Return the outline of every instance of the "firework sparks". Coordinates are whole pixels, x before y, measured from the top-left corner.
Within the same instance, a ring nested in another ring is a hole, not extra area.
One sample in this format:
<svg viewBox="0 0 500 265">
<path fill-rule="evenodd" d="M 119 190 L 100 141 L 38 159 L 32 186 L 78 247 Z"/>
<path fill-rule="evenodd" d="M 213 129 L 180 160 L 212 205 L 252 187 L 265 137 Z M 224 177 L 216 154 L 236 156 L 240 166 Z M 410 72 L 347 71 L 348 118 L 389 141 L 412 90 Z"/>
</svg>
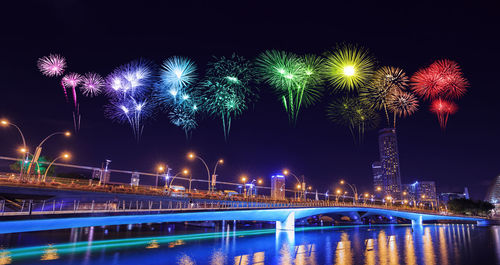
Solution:
<svg viewBox="0 0 500 265">
<path fill-rule="evenodd" d="M 106 106 L 105 113 L 106 117 L 119 122 L 128 122 L 132 129 L 136 140 L 139 141 L 144 127 L 143 122 L 152 115 L 155 105 L 152 101 L 148 101 L 152 92 L 150 88 L 153 81 L 153 73 L 151 64 L 143 60 L 139 60 L 127 64 L 117 68 L 106 78 L 106 84 L 107 94 L 110 99 L 110 103 Z"/>
<path fill-rule="evenodd" d="M 114 98 L 126 98 L 127 96 L 138 97 L 142 96 L 142 94 L 146 93 L 153 80 L 153 76 L 152 67 L 150 63 L 144 60 L 139 60 L 127 64 L 117 68 L 107 77 L 106 82 L 107 94 Z"/>
<path fill-rule="evenodd" d="M 412 88 L 416 94 L 425 99 L 447 98 L 452 99 L 457 99 L 465 94 L 469 85 L 468 81 L 464 77 L 459 65 L 453 61 L 444 59 L 446 60 L 439 60 L 435 62 L 428 67 L 420 70 L 412 76 L 411 80 L 412 82 Z"/>
<path fill-rule="evenodd" d="M 314 55 L 307 55 L 300 57 L 292 53 L 272 50 L 262 53 L 257 60 L 258 68 L 262 79 L 267 83 L 273 87 L 282 101 L 289 118 L 290 124 L 295 125 L 298 115 L 300 109 L 303 104 L 307 107 L 316 103 L 320 98 L 322 94 L 319 85 L 321 80 L 320 73 L 323 63 L 323 59 Z"/>
<path fill-rule="evenodd" d="M 453 115 L 454 114 L 458 111 L 458 107 L 455 103 L 441 99 L 437 99 L 432 102 L 430 107 L 430 111 L 436 114 L 441 128 L 444 129 L 446 128 L 449 115 Z"/>
<path fill-rule="evenodd" d="M 79 111 L 78 99 L 77 94 L 76 87 L 81 84 L 82 80 L 82 76 L 80 74 L 74 73 L 69 73 L 62 78 L 61 83 L 66 97 L 67 95 L 66 87 L 70 87 L 72 89 L 73 103 L 74 110 L 73 111 L 73 119 L 75 132 L 79 131 L 80 125 L 80 121 L 81 117 Z"/>
<path fill-rule="evenodd" d="M 258 96 L 258 92 L 255 87 L 256 79 L 254 75 L 253 66 L 251 62 L 240 56 L 234 54 L 230 57 L 214 57 L 214 61 L 209 62 L 206 77 L 202 84 L 203 88 L 202 96 L 204 109 L 211 115 L 221 118 L 224 135 L 226 141 L 230 131 L 232 120 L 238 116 L 248 108 L 248 104 L 255 102 Z"/>
<path fill-rule="evenodd" d="M 66 66 L 66 62 L 65 58 L 60 55 L 56 54 L 50 54 L 49 56 L 45 56 L 41 58 L 38 59 L 37 65 L 40 71 L 43 75 L 51 77 L 54 76 L 59 76 L 63 74 L 65 70 Z"/>
<path fill-rule="evenodd" d="M 352 91 L 367 84 L 369 81 L 373 73 L 374 64 L 374 60 L 371 56 L 368 50 L 360 46 L 346 44 L 348 45 L 340 45 L 332 51 L 330 51 L 325 54 L 326 58 L 324 70 L 324 75 L 333 87 L 338 90 L 343 90 Z"/>
<path fill-rule="evenodd" d="M 388 101 L 388 107 L 390 111 L 394 113 L 394 129 L 396 126 L 396 115 L 400 117 L 405 117 L 411 115 L 418 110 L 419 104 L 417 97 L 413 94 L 409 92 L 405 92 L 398 90 L 396 92 L 389 96 Z"/>
<path fill-rule="evenodd" d="M 93 73 L 88 73 L 83 76 L 81 89 L 83 94 L 86 96 L 92 97 L 97 95 L 101 93 L 104 85 L 104 80 L 99 74 Z"/>
<path fill-rule="evenodd" d="M 182 93 L 182 89 L 193 84 L 196 80 L 196 67 L 194 63 L 190 60 L 186 58 L 174 56 L 164 61 L 161 67 L 160 73 L 162 85 L 166 88 L 168 93 L 172 98 L 177 99 L 177 96 Z"/>
<path fill-rule="evenodd" d="M 335 123 L 349 128 L 354 140 L 358 137 L 358 142 L 362 142 L 365 131 L 376 128 L 378 125 L 380 118 L 377 112 L 376 112 L 370 107 L 365 104 L 358 98 L 344 97 L 345 98 L 338 99 L 331 103 L 327 108 L 327 117 Z"/>
</svg>

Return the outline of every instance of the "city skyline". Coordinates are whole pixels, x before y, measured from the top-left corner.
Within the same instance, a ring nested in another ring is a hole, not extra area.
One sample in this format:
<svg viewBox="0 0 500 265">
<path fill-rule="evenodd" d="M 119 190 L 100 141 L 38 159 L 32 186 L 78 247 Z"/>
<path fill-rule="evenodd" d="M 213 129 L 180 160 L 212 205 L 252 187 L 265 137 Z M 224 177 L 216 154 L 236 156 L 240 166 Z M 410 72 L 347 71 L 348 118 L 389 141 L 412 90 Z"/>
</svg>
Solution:
<svg viewBox="0 0 500 265">
<path fill-rule="evenodd" d="M 278 37 L 273 37 L 273 31 L 265 28 L 245 34 L 229 30 L 229 38 L 211 37 L 203 38 L 180 33 L 179 41 L 164 47 L 166 36 L 159 35 L 152 29 L 146 29 L 142 41 L 132 40 L 118 50 L 114 44 L 67 38 L 67 33 L 55 34 L 48 30 L 28 29 L 26 35 L 13 31 L 6 31 L 11 41 L 6 44 L 11 53 L 6 55 L 6 65 L 20 66 L 12 68 L 4 65 L 2 80 L 8 89 L 0 102 L 0 115 L 21 126 L 32 147 L 46 135 L 54 131 L 72 129 L 71 112 L 67 112 L 61 90 L 55 79 L 45 78 L 36 71 L 36 59 L 56 52 L 65 56 L 75 71 L 84 72 L 94 70 L 105 76 L 118 66 L 141 57 L 154 60 L 158 64 L 169 56 L 178 55 L 193 57 L 203 69 L 212 55 L 221 56 L 235 52 L 252 59 L 267 48 L 274 48 L 301 53 L 312 52 L 320 54 L 326 49 L 344 41 L 359 43 L 368 48 L 381 60 L 380 65 L 393 65 L 404 68 L 409 76 L 439 58 L 452 58 L 460 64 L 471 85 L 469 92 L 459 101 L 460 111 L 449 120 L 446 132 L 441 131 L 435 117 L 427 109 L 427 103 L 412 117 L 398 120 L 398 135 L 402 178 L 405 183 L 420 179 L 435 181 L 439 192 L 461 190 L 468 185 L 473 198 L 480 199 L 499 172 L 496 135 L 500 132 L 498 123 L 489 121 L 488 114 L 495 102 L 494 84 L 489 77 L 493 70 L 489 67 L 482 67 L 481 57 L 467 52 L 473 46 L 485 54 L 494 49 L 492 43 L 478 44 L 453 33 L 443 38 L 439 29 L 426 33 L 424 29 L 404 23 L 399 28 L 409 27 L 415 32 L 430 38 L 428 42 L 401 32 L 392 37 L 372 36 L 377 30 L 365 28 L 354 35 L 355 24 L 334 32 L 324 32 L 324 27 L 303 34 L 304 39 L 311 38 L 314 42 L 300 41 L 283 43 Z M 195 151 L 212 162 L 222 157 L 228 162 L 220 170 L 219 175 L 229 181 L 243 173 L 269 177 L 287 167 L 306 178 L 316 187 L 329 186 L 344 178 L 366 190 L 371 190 L 372 183 L 371 162 L 378 160 L 377 130 L 367 131 L 362 144 L 354 143 L 347 130 L 331 123 L 325 117 L 326 100 L 314 107 L 301 110 L 295 129 L 289 126 L 287 115 L 268 87 L 262 87 L 261 99 L 233 123 L 227 144 L 222 138 L 222 129 L 218 120 L 204 119 L 193 133 L 191 140 L 187 141 L 182 131 L 170 124 L 165 114 L 145 126 L 143 140 L 137 145 L 127 126 L 114 124 L 103 118 L 104 98 L 81 99 L 82 127 L 78 135 L 69 140 L 55 139 L 46 150 L 48 155 L 56 157 L 64 149 L 74 153 L 72 163 L 98 166 L 106 159 L 113 160 L 111 167 L 152 172 L 158 162 L 168 163 L 178 170 L 188 165 L 197 175 L 204 176 L 203 168 L 186 160 L 184 155 L 189 151 Z M 19 145 L 15 131 L 2 129 L 0 141 L 1 154 L 13 156 Z M 82 26 L 82 32 L 91 32 L 98 22 L 84 24 L 80 12 L 71 25 Z M 475 39 L 486 28 L 480 27 L 479 33 L 469 28 L 466 33 L 470 39 Z M 128 39 L 120 36 L 121 29 L 113 29 L 110 33 L 119 40 Z M 260 34 L 267 36 L 268 43 L 251 40 Z M 418 44 L 398 45 L 392 43 L 397 39 L 406 44 L 416 40 Z M 238 28 L 249 29 L 243 21 L 236 20 Z M 35 15 L 24 23 L 29 24 L 41 15 Z M 93 14 L 99 18 L 102 11 L 95 10 Z M 107 37 L 104 32 L 96 32 L 98 36 Z M 57 14 L 52 18 L 56 21 L 62 17 Z M 188 45 L 195 41 L 204 45 Z M 22 98 L 23 105 L 13 99 Z M 41 112 L 36 111 L 39 106 L 45 109 Z"/>
</svg>

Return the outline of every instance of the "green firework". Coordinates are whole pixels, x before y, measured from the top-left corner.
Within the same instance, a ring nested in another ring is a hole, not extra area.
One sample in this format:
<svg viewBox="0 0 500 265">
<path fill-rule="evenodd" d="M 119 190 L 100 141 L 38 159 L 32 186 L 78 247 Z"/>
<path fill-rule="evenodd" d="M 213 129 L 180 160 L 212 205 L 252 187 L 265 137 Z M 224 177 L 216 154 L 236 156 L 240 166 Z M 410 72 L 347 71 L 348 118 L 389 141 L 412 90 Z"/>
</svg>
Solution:
<svg viewBox="0 0 500 265">
<path fill-rule="evenodd" d="M 345 98 L 338 99 L 329 104 L 327 108 L 327 117 L 333 122 L 339 125 L 349 128 L 350 131 L 354 139 L 358 138 L 358 142 L 362 142 L 365 131 L 376 128 L 378 125 L 380 119 L 378 113 L 373 108 L 363 103 L 358 97 L 343 97 Z"/>
<path fill-rule="evenodd" d="M 229 134 L 232 120 L 238 116 L 249 107 L 247 106 L 256 101 L 258 97 L 258 91 L 256 87 L 256 81 L 253 63 L 242 57 L 234 54 L 230 57 L 214 57 L 213 61 L 209 63 L 205 79 L 202 84 L 203 109 L 211 115 L 221 118 L 224 134 L 226 141 Z"/>
<path fill-rule="evenodd" d="M 276 92 L 282 101 L 285 109 L 287 111 L 290 123 L 295 125 L 302 104 L 306 107 L 315 104 L 321 97 L 322 93 L 320 88 L 321 78 L 321 71 L 323 63 L 323 59 L 314 55 L 307 55 L 300 57 L 292 53 L 282 51 L 270 50 L 263 53 L 257 58 L 257 65 L 261 79 L 272 87 Z"/>
<path fill-rule="evenodd" d="M 336 90 L 345 91 L 353 91 L 367 84 L 371 78 L 375 62 L 373 57 L 370 54 L 368 50 L 358 45 L 344 44 L 337 46 L 334 50 L 325 52 L 326 59 L 325 62 L 325 66 L 323 70 L 325 77 L 329 82 L 332 87 Z"/>
</svg>

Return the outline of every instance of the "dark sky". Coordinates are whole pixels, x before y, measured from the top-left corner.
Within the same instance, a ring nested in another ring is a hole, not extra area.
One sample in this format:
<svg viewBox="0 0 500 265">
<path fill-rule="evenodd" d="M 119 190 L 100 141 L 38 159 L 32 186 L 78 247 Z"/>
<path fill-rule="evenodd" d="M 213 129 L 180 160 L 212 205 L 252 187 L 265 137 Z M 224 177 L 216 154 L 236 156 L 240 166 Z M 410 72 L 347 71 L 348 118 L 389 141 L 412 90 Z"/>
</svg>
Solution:
<svg viewBox="0 0 500 265">
<path fill-rule="evenodd" d="M 234 52 L 252 59 L 265 49 L 279 49 L 299 53 L 321 53 L 340 42 L 358 43 L 369 48 L 380 64 L 402 67 L 409 75 L 437 59 L 446 58 L 458 61 L 471 85 L 469 92 L 459 102 L 459 112 L 450 118 L 446 132 L 440 130 L 436 117 L 428 112 L 428 102 L 412 117 L 399 121 L 398 133 L 402 178 L 403 183 L 418 180 L 436 180 L 439 192 L 460 191 L 466 185 L 475 198 L 483 198 L 491 181 L 500 174 L 500 132 L 498 102 L 500 95 L 498 83 L 498 21 L 495 17 L 496 7 L 470 1 L 468 5 L 457 2 L 425 4 L 421 1 L 392 3 L 377 1 L 365 3 L 359 1 L 285 2 L 269 1 L 265 5 L 253 1 L 234 1 L 226 3 L 211 1 L 161 1 L 163 5 L 150 1 L 51 1 L 10 1 L 1 11 L 0 115 L 21 126 L 32 147 L 52 131 L 72 128 L 71 112 L 65 102 L 59 79 L 41 76 L 36 67 L 37 58 L 53 53 L 60 53 L 68 59 L 69 71 L 83 73 L 94 70 L 104 76 L 116 67 L 139 57 L 148 58 L 158 63 L 173 55 L 187 56 L 195 60 L 202 71 L 212 55 L 229 55 Z M 115 124 L 103 117 L 104 97 L 80 99 L 83 126 L 77 136 L 70 139 L 52 139 L 45 147 L 45 155 L 54 156 L 64 149 L 74 153 L 73 163 L 99 167 L 104 159 L 112 159 L 112 168 L 130 170 L 153 171 L 158 162 L 168 162 L 176 171 L 185 165 L 193 168 L 196 177 L 206 178 L 201 164 L 186 161 L 185 154 L 192 149 L 212 164 L 220 157 L 227 161 L 219 172 L 221 180 L 233 181 L 241 174 L 268 177 L 286 167 L 298 174 L 303 174 L 322 192 L 342 178 L 357 184 L 363 192 L 372 188 L 371 162 L 378 159 L 377 131 L 366 132 L 364 144 L 354 144 L 347 129 L 332 124 L 325 118 L 325 106 L 328 98 L 316 106 L 301 111 L 296 128 L 290 128 L 284 108 L 266 85 L 261 85 L 261 100 L 233 122 L 229 142 L 224 141 L 220 121 L 205 118 L 188 142 L 183 131 L 170 124 L 165 114 L 159 113 L 145 128 L 141 143 L 136 143 L 128 126 Z M 0 155 L 14 155 L 19 142 L 15 130 L 1 130 L 0 135 Z"/>
</svg>

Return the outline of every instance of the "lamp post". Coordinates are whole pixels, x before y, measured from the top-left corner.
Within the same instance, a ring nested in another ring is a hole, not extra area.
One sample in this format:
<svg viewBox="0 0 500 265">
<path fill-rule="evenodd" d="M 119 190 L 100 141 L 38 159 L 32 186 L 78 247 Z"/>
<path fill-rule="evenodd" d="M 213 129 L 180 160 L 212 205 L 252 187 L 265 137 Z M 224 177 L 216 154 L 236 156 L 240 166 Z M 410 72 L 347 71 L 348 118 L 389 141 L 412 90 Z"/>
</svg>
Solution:
<svg viewBox="0 0 500 265">
<path fill-rule="evenodd" d="M 156 171 L 155 188 L 159 187 L 158 186 L 158 184 L 159 174 L 164 172 L 165 171 L 167 167 L 162 164 L 159 164 Z"/>
<path fill-rule="evenodd" d="M 247 178 L 244 174 L 240 179 L 243 184 L 244 190 L 244 196 L 246 199 L 247 194 L 246 185 Z"/>
<path fill-rule="evenodd" d="M 303 174 L 302 177 L 302 183 L 300 180 L 296 175 L 289 170 L 286 169 L 282 171 L 285 176 L 290 175 L 294 176 L 299 184 L 300 188 L 301 187 L 304 198 L 305 200 L 305 195 L 306 185 L 305 180 Z M 300 194 L 300 189 L 299 192 Z"/>
<path fill-rule="evenodd" d="M 207 164 L 204 159 L 194 153 L 190 152 L 192 153 L 188 153 L 187 157 L 191 160 L 196 159 L 200 160 L 202 162 L 206 169 L 208 177 L 208 193 L 212 192 L 211 191 L 211 186 L 215 187 L 216 182 L 215 180 L 216 176 L 215 174 L 218 164 L 223 164 L 224 161 L 221 159 L 218 160 L 215 165 L 214 170 L 213 177 L 214 175 L 214 180 L 215 181 L 211 182 L 211 176 L 209 168 Z"/>
<path fill-rule="evenodd" d="M 339 196 L 341 195 L 342 191 L 343 190 L 337 189 L 335 193 L 336 195 L 335 194 L 336 200 L 337 204 L 338 202 Z"/>
<path fill-rule="evenodd" d="M 174 180 L 177 176 L 181 174 L 186 175 L 190 174 L 189 173 L 189 170 L 187 169 L 182 170 L 181 172 L 179 172 L 173 176 L 169 184 L 168 183 L 168 188 L 170 188 L 171 187 Z M 189 189 L 190 191 L 190 188 Z"/>
<path fill-rule="evenodd" d="M 20 135 L 22 139 L 23 144 L 22 148 L 26 150 L 28 149 L 27 148 L 25 138 L 20 128 L 15 124 L 11 123 L 7 120 L 6 119 L 2 119 L 1 121 L 0 119 L 0 125 L 5 126 L 12 126 L 16 128 Z M 24 162 L 21 163 L 20 174 L 20 179 L 22 179 L 23 175 L 23 164 Z M 24 155 L 22 160 L 24 161 L 25 158 Z M 27 151 L 26 152 L 23 153 L 27 153 Z"/>
<path fill-rule="evenodd" d="M 68 153 L 63 153 L 62 155 L 54 159 L 48 166 L 49 167 L 47 167 L 42 180 L 44 183 L 46 180 L 47 174 L 50 168 L 53 164 L 55 162 L 59 159 L 63 158 L 64 159 L 68 159 L 70 158 L 70 154 Z"/>
<path fill-rule="evenodd" d="M 358 200 L 358 196 L 357 189 L 355 185 L 352 185 L 347 182 L 343 180 L 341 180 L 340 183 L 342 185 L 346 184 L 347 185 L 350 187 L 353 192 L 354 195 L 353 200 L 353 204 L 355 204 Z"/>
<path fill-rule="evenodd" d="M 36 148 L 34 154 L 33 161 L 36 162 L 37 162 L 42 150 L 42 147 L 45 142 L 52 137 L 56 135 L 63 135 L 67 137 L 71 136 L 71 133 L 68 131 L 64 131 L 66 132 L 56 132 L 51 134 L 44 138 Z M 31 169 L 31 165 L 33 164 L 32 162 L 28 168 L 27 173 L 28 177 L 29 176 Z"/>
</svg>

